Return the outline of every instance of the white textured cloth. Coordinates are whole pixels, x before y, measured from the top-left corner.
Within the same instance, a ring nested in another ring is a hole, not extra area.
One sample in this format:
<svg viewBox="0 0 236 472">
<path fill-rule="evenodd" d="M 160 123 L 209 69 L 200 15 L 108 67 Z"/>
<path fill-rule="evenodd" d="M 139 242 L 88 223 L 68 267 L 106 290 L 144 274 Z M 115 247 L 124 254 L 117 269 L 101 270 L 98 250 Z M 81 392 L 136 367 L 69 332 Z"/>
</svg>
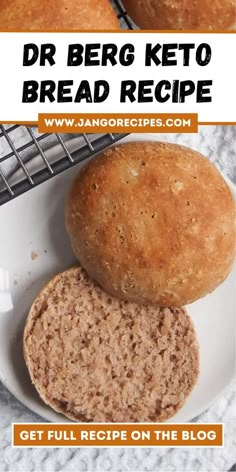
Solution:
<svg viewBox="0 0 236 472">
<path fill-rule="evenodd" d="M 236 461 L 236 393 L 234 387 L 229 388 L 208 410 L 193 421 L 200 422 L 225 422 L 225 448 L 193 448 L 189 449 L 161 448 L 135 448 L 129 449 L 121 448 L 95 449 L 89 448 L 69 449 L 11 449 L 11 422 L 32 422 L 43 421 L 38 416 L 32 413 L 23 406 L 0 384 L 0 472 L 60 472 L 84 471 L 93 472 L 119 471 L 124 472 L 129 471 L 140 472 L 145 471 L 172 472 L 227 472 Z M 160 140 L 168 141 L 190 146 L 208 156 L 231 180 L 235 181 L 236 171 L 235 145 L 236 141 L 236 128 L 232 127 L 209 126 L 200 128 L 198 134 L 160 135 Z M 1 148 L 1 139 L 0 141 L 0 156 L 4 154 L 5 149 Z"/>
</svg>

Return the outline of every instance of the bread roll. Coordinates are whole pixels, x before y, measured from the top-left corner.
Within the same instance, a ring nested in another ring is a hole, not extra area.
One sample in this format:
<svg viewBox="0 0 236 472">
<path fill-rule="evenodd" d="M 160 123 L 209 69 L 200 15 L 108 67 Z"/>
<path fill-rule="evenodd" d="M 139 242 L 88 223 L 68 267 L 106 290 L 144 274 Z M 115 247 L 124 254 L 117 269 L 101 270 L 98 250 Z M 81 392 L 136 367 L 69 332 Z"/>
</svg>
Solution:
<svg viewBox="0 0 236 472">
<path fill-rule="evenodd" d="M 127 9 L 129 15 L 141 29 L 154 30 L 185 30 L 189 29 L 196 30 L 203 29 L 207 30 L 226 29 L 232 29 L 235 24 L 236 17 L 235 12 L 235 0 L 194 0 L 190 1 L 182 0 L 123 0 L 124 5 Z"/>
<path fill-rule="evenodd" d="M 88 29 L 92 30 L 113 29 L 119 29 L 119 23 L 115 13 L 113 10 L 109 0 L 55 0 L 51 1 L 45 0 L 10 0 L 1 3 L 0 18 L 0 28 L 6 30 L 53 30 L 83 30 Z"/>
<path fill-rule="evenodd" d="M 83 269 L 79 267 L 69 269 L 55 277 L 42 291 L 34 302 L 28 317 L 24 333 L 24 351 L 26 363 L 33 383 L 44 401 L 57 411 L 76 421 L 117 422 L 129 422 L 164 421 L 178 411 L 191 391 L 197 379 L 199 367 L 198 347 L 193 326 L 189 317 L 184 309 L 159 309 L 155 307 L 144 307 L 120 301 L 109 296 L 91 281 Z"/>
<path fill-rule="evenodd" d="M 228 275 L 233 263 L 235 240 L 234 213 L 234 201 L 230 190 L 221 175 L 210 161 L 198 153 L 185 147 L 172 144 L 153 142 L 133 142 L 111 148 L 102 155 L 91 161 L 81 170 L 70 190 L 66 210 L 66 226 L 75 255 L 93 279 L 97 281 L 107 292 L 122 299 L 139 303 L 156 303 L 162 306 L 181 306 L 194 301 L 214 290 Z"/>
</svg>

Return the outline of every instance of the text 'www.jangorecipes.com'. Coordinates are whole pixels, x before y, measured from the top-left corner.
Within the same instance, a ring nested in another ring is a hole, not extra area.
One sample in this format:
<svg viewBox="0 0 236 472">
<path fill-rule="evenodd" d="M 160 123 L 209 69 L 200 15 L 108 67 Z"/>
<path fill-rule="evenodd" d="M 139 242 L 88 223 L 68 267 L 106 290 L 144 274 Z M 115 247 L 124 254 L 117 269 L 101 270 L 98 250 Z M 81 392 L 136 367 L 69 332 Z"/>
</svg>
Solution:
<svg viewBox="0 0 236 472">
<path fill-rule="evenodd" d="M 111 132 L 109 131 L 126 133 L 133 132 L 159 132 L 164 132 L 173 133 L 182 131 L 192 133 L 198 131 L 198 119 L 197 114 L 39 114 L 39 132 L 65 132 L 69 133 L 88 132 Z"/>
</svg>

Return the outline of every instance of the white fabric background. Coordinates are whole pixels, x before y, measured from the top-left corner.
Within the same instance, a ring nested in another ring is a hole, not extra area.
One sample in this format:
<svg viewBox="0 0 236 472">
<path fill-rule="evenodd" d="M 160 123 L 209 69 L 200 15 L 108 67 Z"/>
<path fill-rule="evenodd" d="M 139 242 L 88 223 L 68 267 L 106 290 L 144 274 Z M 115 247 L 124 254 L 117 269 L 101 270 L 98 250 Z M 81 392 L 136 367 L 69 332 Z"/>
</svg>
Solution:
<svg viewBox="0 0 236 472">
<path fill-rule="evenodd" d="M 187 472 L 227 472 L 236 461 L 236 397 L 236 389 L 232 386 L 213 404 L 209 410 L 193 421 L 200 422 L 225 422 L 225 448 L 188 449 L 162 448 L 102 449 L 83 448 L 79 449 L 11 449 L 11 422 L 35 422 L 43 420 L 22 406 L 0 383 L 0 472 L 57 472 L 61 471 L 70 472 L 74 471 L 103 472 L 107 471 L 118 472 L 134 471 Z M 198 135 L 160 135 L 160 139 L 183 144 L 198 150 L 209 157 L 231 180 L 235 181 L 236 173 L 236 158 L 235 154 L 236 136 L 236 128 L 232 127 L 200 127 Z M 0 157 L 6 151 L 1 143 L 3 139 L 0 139 Z M 24 134 L 21 130 L 19 139 L 24 139 Z"/>
</svg>

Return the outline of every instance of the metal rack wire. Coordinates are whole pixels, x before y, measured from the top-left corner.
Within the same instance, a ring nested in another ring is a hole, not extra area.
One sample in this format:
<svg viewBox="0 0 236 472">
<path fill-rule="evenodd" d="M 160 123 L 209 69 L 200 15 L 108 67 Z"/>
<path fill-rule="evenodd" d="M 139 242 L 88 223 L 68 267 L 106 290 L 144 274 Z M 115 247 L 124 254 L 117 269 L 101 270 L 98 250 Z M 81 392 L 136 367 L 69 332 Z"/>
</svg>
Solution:
<svg viewBox="0 0 236 472">
<path fill-rule="evenodd" d="M 77 140 L 76 142 L 78 149 L 71 152 L 68 146 L 68 136 L 57 134 L 52 135 L 46 134 L 38 134 L 35 128 L 16 125 L 8 126 L 0 125 L 0 149 L 8 148 L 7 152 L 0 156 L 0 205 L 5 203 L 76 164 L 88 158 L 124 137 L 126 135 L 120 134 L 115 134 L 93 135 L 81 134 L 73 135 Z M 24 140 L 23 144 L 16 144 L 14 137 L 14 131 L 18 136 L 20 128 L 24 133 Z M 59 157 L 51 163 L 48 155 L 48 151 L 57 145 L 57 150 L 56 155 Z M 30 165 L 34 159 L 37 163 L 36 169 L 30 171 Z"/>
<path fill-rule="evenodd" d="M 68 146 L 69 139 L 67 135 L 53 134 L 39 134 L 36 129 L 28 126 L 18 125 L 0 125 L 0 206 L 36 186 L 65 170 L 89 157 L 121 139 L 126 135 L 120 134 L 107 134 L 101 135 L 81 134 L 73 135 L 77 140 L 78 145 L 76 150 L 71 151 Z M 134 29 L 135 26 L 127 13 L 120 0 L 113 0 L 113 4 L 122 27 L 128 29 Z M 54 146 L 57 146 L 57 157 L 52 163 L 48 156 L 48 150 Z M 36 165 L 32 170 L 32 160 Z M 19 135 L 23 138 L 19 141 Z"/>
<path fill-rule="evenodd" d="M 134 29 L 135 26 L 131 19 L 129 17 L 126 10 L 120 0 L 113 0 L 113 3 L 117 13 L 118 18 L 120 21 L 122 27 L 128 29 Z"/>
</svg>

